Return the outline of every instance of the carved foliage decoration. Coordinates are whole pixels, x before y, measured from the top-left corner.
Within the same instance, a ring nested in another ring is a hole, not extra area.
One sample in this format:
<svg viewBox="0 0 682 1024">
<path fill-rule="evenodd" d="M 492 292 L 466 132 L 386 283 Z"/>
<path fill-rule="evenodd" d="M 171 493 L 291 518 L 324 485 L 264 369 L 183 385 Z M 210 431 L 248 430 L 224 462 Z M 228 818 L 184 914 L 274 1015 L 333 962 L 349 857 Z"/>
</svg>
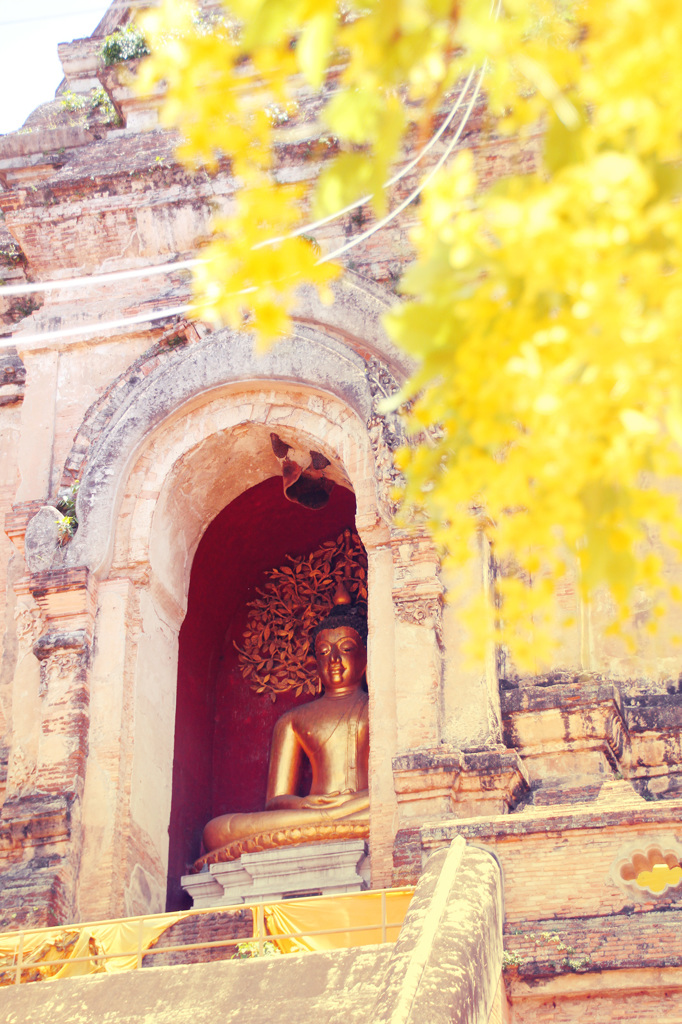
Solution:
<svg viewBox="0 0 682 1024">
<path fill-rule="evenodd" d="M 46 691 L 54 690 L 60 681 L 72 678 L 82 667 L 84 655 L 82 651 L 74 650 L 57 651 L 43 662 L 44 676 Z"/>
<path fill-rule="evenodd" d="M 73 687 L 81 682 L 77 678 L 85 662 L 85 655 L 82 649 L 78 650 L 57 648 L 50 656 L 42 659 L 40 666 L 40 683 L 39 694 L 51 704 L 57 704 L 68 700 Z"/>
<path fill-rule="evenodd" d="M 33 602 L 29 603 L 29 599 L 24 598 L 18 601 L 14 614 L 20 657 L 28 653 L 45 628 L 37 605 Z"/>
<path fill-rule="evenodd" d="M 379 360 L 372 358 L 367 365 L 367 378 L 372 398 L 372 413 L 367 424 L 376 464 L 375 473 L 378 484 L 378 497 L 383 512 L 389 519 L 394 516 L 397 508 L 394 492 L 402 487 L 403 477 L 393 462 L 393 454 L 399 448 L 407 444 L 406 434 L 398 412 L 381 412 L 381 402 L 399 390 L 399 384 L 389 370 Z"/>
<path fill-rule="evenodd" d="M 278 694 L 294 690 L 297 696 L 305 692 L 316 694 L 320 690 L 311 643 L 311 631 L 331 609 L 337 584 L 343 581 L 354 602 L 363 605 L 367 602 L 367 559 L 360 538 L 347 528 L 335 541 L 328 541 L 307 556 L 287 557 L 285 564 L 267 572 L 264 586 L 257 590 L 257 597 L 248 604 L 247 626 L 243 634 L 243 647 L 237 647 L 241 672 L 253 691 L 259 694 L 268 693 L 274 703 Z"/>
</svg>

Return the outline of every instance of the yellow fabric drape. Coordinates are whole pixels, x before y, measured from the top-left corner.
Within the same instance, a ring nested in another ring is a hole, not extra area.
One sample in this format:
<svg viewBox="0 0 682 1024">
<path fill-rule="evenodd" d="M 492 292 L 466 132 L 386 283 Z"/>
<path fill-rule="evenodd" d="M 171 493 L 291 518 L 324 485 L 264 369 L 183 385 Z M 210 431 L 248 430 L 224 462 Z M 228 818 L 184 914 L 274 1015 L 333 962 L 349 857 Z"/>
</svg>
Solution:
<svg viewBox="0 0 682 1024">
<path fill-rule="evenodd" d="M 28 971 L 22 972 L 22 979 L 27 980 L 37 973 L 44 978 L 72 977 L 103 971 L 113 973 L 136 968 L 138 948 L 146 951 L 161 933 L 192 912 L 186 911 L 171 916 L 166 914 L 161 918 L 153 918 L 143 921 L 120 921 L 82 927 L 66 926 L 48 931 L 24 932 L 22 961 Z M 0 934 L 0 986 L 13 983 L 17 956 L 20 943 L 20 933 Z M 82 961 L 66 963 L 56 971 L 50 966 L 54 960 L 67 959 L 75 961 L 90 954 L 93 958 Z M 96 961 L 93 956 L 98 953 L 124 954 L 109 960 Z M 140 947 L 140 929 L 142 933 Z"/>
<path fill-rule="evenodd" d="M 272 939 L 283 953 L 328 950 L 374 944 L 383 942 L 381 924 L 381 894 L 370 891 L 317 901 L 289 899 L 282 903 L 264 907 L 266 929 L 270 936 L 286 932 L 303 932 L 302 937 Z M 386 921 L 393 926 L 386 929 L 386 941 L 392 942 L 396 940 L 412 897 L 411 892 L 386 893 Z M 334 931 L 321 935 L 310 935 L 311 931 Z M 361 926 L 368 928 L 364 931 L 348 931 Z"/>
<path fill-rule="evenodd" d="M 22 981 L 71 977 L 104 971 L 112 973 L 134 969 L 137 965 L 138 949 L 146 951 L 165 930 L 194 911 L 184 912 L 140 921 L 135 919 L 81 926 L 65 926 L 48 930 L 23 932 Z M 322 899 L 293 899 L 263 908 L 268 936 L 286 932 L 303 932 L 303 936 L 287 939 L 271 939 L 283 953 L 339 949 L 383 942 L 381 923 L 382 893 L 371 891 Z M 386 940 L 392 942 L 396 940 L 412 896 L 412 890 L 386 893 Z M 0 987 L 14 984 L 21 932 L 0 934 Z M 120 954 L 109 960 L 96 960 L 96 954 Z M 69 961 L 60 967 L 53 966 L 55 959 Z M 309 934 L 320 931 L 329 933 L 321 935 Z M 256 913 L 254 909 L 254 934 L 256 926 Z M 351 931 L 361 926 L 367 930 Z"/>
</svg>

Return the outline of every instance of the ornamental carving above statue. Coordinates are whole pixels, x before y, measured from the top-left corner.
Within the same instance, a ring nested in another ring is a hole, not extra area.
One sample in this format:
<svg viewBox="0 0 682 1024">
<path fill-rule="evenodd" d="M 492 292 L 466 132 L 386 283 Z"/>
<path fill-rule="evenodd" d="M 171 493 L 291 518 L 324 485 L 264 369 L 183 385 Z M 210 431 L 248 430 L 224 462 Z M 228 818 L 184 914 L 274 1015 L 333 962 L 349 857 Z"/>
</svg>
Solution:
<svg viewBox="0 0 682 1024">
<path fill-rule="evenodd" d="M 292 690 L 298 695 L 302 693 L 320 694 L 320 680 L 315 668 L 315 658 L 312 648 L 313 627 L 333 608 L 336 587 L 343 582 L 354 602 L 361 608 L 367 608 L 367 558 L 359 536 L 348 528 L 334 541 L 327 541 L 309 555 L 295 557 L 287 556 L 287 564 L 268 571 L 256 598 L 249 602 L 247 625 L 243 635 L 243 647 L 237 646 L 241 673 L 256 694 L 268 693 L 273 703 L 278 695 Z"/>
</svg>

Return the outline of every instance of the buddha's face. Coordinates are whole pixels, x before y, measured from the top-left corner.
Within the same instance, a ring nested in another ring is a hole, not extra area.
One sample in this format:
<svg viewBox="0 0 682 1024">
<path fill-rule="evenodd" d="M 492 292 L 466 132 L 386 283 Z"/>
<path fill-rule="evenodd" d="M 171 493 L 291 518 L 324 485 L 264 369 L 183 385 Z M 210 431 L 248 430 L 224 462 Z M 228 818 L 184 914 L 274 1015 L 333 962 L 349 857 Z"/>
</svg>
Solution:
<svg viewBox="0 0 682 1024">
<path fill-rule="evenodd" d="M 354 690 L 360 685 L 366 668 L 367 656 L 365 645 L 356 631 L 351 626 L 341 626 L 336 628 L 323 630 L 316 636 L 315 651 L 317 666 L 321 681 L 327 694 Z"/>
</svg>

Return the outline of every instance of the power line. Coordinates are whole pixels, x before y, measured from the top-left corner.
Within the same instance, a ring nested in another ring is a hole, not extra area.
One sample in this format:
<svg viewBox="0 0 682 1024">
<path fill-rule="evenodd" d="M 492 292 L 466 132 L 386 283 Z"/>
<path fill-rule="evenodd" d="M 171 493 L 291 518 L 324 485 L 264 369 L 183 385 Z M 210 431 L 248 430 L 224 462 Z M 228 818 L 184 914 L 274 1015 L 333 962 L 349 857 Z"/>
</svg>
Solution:
<svg viewBox="0 0 682 1024">
<path fill-rule="evenodd" d="M 99 275 L 92 275 L 19 285 L 0 286 L 0 296 L 16 296 L 54 290 L 87 287 L 91 285 L 166 273 L 192 267 L 201 263 L 202 259 L 192 259 Z M 390 187 L 398 182 L 416 166 L 442 136 L 461 106 L 474 74 L 472 68 L 456 100 L 439 128 L 415 157 L 384 183 L 383 189 Z M 274 245 L 317 229 L 370 202 L 374 198 L 372 193 L 325 217 L 303 225 L 286 235 L 279 236 L 261 241 L 252 247 L 253 251 Z M 460 125 L 458 139 L 464 126 Z M 347 247 L 355 244 L 352 238 Z M 324 262 L 332 257 L 324 257 Z"/>
<path fill-rule="evenodd" d="M 122 318 L 113 321 L 101 322 L 26 335 L 19 334 L 7 339 L 0 339 L 0 349 L 12 347 L 22 348 L 43 346 L 46 342 L 68 337 L 73 338 L 87 334 L 148 322 L 185 313 L 193 309 L 190 304 Z M 458 129 L 439 159 L 416 188 L 389 214 L 370 228 L 319 260 L 318 264 L 326 263 L 341 255 L 385 226 L 412 202 L 447 160 L 461 136 L 471 114 L 480 90 L 487 65 L 484 61 L 472 96 Z M 60 280 L 34 285 L 4 286 L 0 288 L 0 295 L 23 294 L 39 290 L 51 290 L 68 287 L 80 288 L 93 284 L 166 273 L 176 270 L 189 268 L 204 261 L 193 259 L 101 275 Z M 258 289 L 254 285 L 233 294 L 239 295 L 252 293 Z M 458 105 L 473 76 L 472 71 L 458 100 Z"/>
<path fill-rule="evenodd" d="M 472 69 L 457 99 L 441 125 L 421 151 L 398 172 L 383 184 L 382 189 L 389 188 L 398 182 L 416 166 L 443 134 L 451 122 L 461 105 L 474 73 Z M 251 248 L 255 250 L 275 244 L 319 228 L 336 219 L 347 214 L 368 203 L 375 197 L 372 193 L 357 200 L 338 211 L 325 217 L 296 229 L 289 234 L 269 239 L 256 244 Z"/>
<path fill-rule="evenodd" d="M 460 138 L 471 114 L 480 90 L 487 65 L 487 58 L 482 66 L 477 83 L 465 114 L 455 134 L 441 156 L 415 189 L 392 211 L 365 231 L 351 239 L 346 243 L 317 261 L 317 265 L 328 262 L 344 254 L 356 245 L 365 240 L 389 223 L 411 203 L 419 196 L 428 183 L 446 162 Z"/>
<path fill-rule="evenodd" d="M 0 286 L 0 296 L 15 296 L 62 289 L 76 289 L 101 284 L 107 284 L 117 281 L 169 273 L 195 266 L 204 261 L 196 259 L 183 260 L 97 275 L 85 276 L 19 285 Z"/>
<path fill-rule="evenodd" d="M 4 27 L 46 22 L 47 21 L 62 21 L 68 18 L 91 14 L 96 14 L 102 11 L 102 7 L 97 7 L 78 11 L 62 12 L 54 14 L 16 19 L 0 21 L 0 27 Z M 122 7 L 128 5 L 116 5 Z"/>
<path fill-rule="evenodd" d="M 369 237 L 389 223 L 420 195 L 426 185 L 446 162 L 460 138 L 468 121 L 480 91 L 488 62 L 484 59 L 472 97 L 457 130 L 439 159 L 413 191 L 388 215 L 337 249 L 318 260 L 318 264 L 329 262 Z M 186 305 L 107 322 L 24 335 L 19 334 L 7 339 L 0 339 L 0 348 L 42 345 L 45 341 L 86 334 L 94 330 L 102 331 L 155 320 L 187 312 L 193 307 Z M 25 294 L 32 291 L 49 290 L 67 287 L 84 287 L 94 283 L 169 272 L 173 269 L 189 268 L 203 261 L 195 259 L 103 275 L 97 275 L 29 285 L 0 287 L 0 295 Z M 472 68 L 462 89 L 447 118 L 420 153 L 382 187 L 394 184 L 416 165 L 442 134 L 461 105 L 476 70 Z M 275 244 L 325 224 L 369 201 L 373 196 L 368 196 L 328 217 L 298 229 L 288 235 L 258 243 L 253 249 Z M 498 18 L 501 0 L 493 0 L 490 11 Z M 247 294 L 258 290 L 253 286 L 233 294 Z"/>
<path fill-rule="evenodd" d="M 194 307 L 185 305 L 150 311 L 130 317 L 125 317 L 110 321 L 96 322 L 80 326 L 30 334 L 17 334 L 7 337 L 0 337 L 0 349 L 12 348 L 21 349 L 42 347 L 45 342 L 69 337 L 70 338 L 115 329 L 126 326 L 150 322 L 157 320 L 180 315 L 189 311 Z"/>
</svg>

